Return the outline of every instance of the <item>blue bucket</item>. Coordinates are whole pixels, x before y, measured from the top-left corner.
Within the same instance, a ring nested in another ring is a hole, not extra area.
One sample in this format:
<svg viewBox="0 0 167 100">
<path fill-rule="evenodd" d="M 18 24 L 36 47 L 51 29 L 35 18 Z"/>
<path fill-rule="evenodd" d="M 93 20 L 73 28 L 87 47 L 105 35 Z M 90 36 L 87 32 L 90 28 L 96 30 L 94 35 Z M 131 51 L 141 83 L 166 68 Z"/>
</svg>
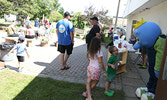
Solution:
<svg viewBox="0 0 167 100">
<path fill-rule="evenodd" d="M 114 42 L 116 40 L 118 40 L 118 36 L 114 36 L 113 38 Z"/>
<path fill-rule="evenodd" d="M 1 50 L 1 60 L 4 61 L 10 61 L 14 60 L 14 55 L 15 57 L 14 53 L 11 53 L 8 57 L 7 54 L 9 51 L 7 51 Z"/>
</svg>

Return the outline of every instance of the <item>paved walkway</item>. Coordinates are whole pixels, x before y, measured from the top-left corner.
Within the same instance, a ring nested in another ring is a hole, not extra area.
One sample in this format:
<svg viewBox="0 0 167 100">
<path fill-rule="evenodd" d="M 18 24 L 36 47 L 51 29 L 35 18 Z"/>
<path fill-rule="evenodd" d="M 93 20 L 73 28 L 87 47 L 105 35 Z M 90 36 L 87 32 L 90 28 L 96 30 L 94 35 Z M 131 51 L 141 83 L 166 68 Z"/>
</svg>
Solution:
<svg viewBox="0 0 167 100">
<path fill-rule="evenodd" d="M 68 63 L 71 67 L 70 69 L 66 70 L 60 70 L 61 64 L 60 66 L 59 57 L 60 52 L 57 52 L 57 47 L 53 46 L 53 45 L 46 47 L 40 47 L 38 41 L 36 41 L 36 45 L 33 47 L 29 47 L 28 49 L 30 53 L 30 59 L 26 59 L 26 66 L 24 69 L 23 73 L 26 74 L 33 75 L 37 75 L 43 77 L 49 77 L 54 79 L 59 80 L 67 81 L 77 83 L 81 83 L 85 84 L 86 82 L 86 69 L 88 65 L 88 62 L 86 56 L 86 46 L 85 42 L 77 39 L 75 39 L 75 43 L 73 53 L 70 57 L 68 61 Z M 111 85 L 111 88 L 114 89 L 124 90 L 126 98 L 126 100 L 139 100 L 135 95 L 135 89 L 140 86 L 145 86 L 147 78 L 148 78 L 148 74 L 146 69 L 139 69 L 138 66 L 132 63 L 133 59 L 137 56 L 133 53 L 129 53 L 128 55 L 127 66 L 127 73 L 125 73 L 119 74 Z M 103 56 L 104 65 L 106 66 L 108 49 L 106 49 L 104 45 L 102 45 L 102 49 L 104 57 Z M 102 75 L 98 84 L 98 86 L 103 87 L 105 86 L 105 78 L 102 73 Z M 12 62 L 7 62 L 6 65 L 10 68 L 16 70 L 16 65 Z M 121 55 L 120 53 L 119 58 Z"/>
</svg>

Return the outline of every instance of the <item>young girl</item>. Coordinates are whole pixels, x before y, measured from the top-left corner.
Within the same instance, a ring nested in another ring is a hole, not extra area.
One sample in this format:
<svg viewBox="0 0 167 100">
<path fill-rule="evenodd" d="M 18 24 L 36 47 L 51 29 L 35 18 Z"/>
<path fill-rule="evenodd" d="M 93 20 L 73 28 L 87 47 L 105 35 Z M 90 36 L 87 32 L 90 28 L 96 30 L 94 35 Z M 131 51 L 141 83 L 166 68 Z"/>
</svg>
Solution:
<svg viewBox="0 0 167 100">
<path fill-rule="evenodd" d="M 90 46 L 88 52 L 88 59 L 90 62 L 88 67 L 87 68 L 87 82 L 86 87 L 87 91 L 85 92 L 83 92 L 83 96 L 87 97 L 86 98 L 86 100 L 93 100 L 91 96 L 91 91 L 97 84 L 99 80 L 101 72 L 100 70 L 100 66 L 103 70 L 105 74 L 106 72 L 103 62 L 103 54 L 101 50 L 100 51 L 101 47 L 101 41 L 98 37 L 94 37 L 91 41 Z"/>
<path fill-rule="evenodd" d="M 24 61 L 24 55 L 25 51 L 26 53 L 29 58 L 29 53 L 28 53 L 26 45 L 23 43 L 25 39 L 23 36 L 20 36 L 18 40 L 19 43 L 15 45 L 15 47 L 9 51 L 10 52 L 6 55 L 9 56 L 11 52 L 13 52 L 16 48 L 17 50 L 17 55 L 19 67 L 18 68 L 18 72 L 21 72 L 23 68 L 23 66 L 21 66 L 21 63 L 25 62 Z"/>
</svg>

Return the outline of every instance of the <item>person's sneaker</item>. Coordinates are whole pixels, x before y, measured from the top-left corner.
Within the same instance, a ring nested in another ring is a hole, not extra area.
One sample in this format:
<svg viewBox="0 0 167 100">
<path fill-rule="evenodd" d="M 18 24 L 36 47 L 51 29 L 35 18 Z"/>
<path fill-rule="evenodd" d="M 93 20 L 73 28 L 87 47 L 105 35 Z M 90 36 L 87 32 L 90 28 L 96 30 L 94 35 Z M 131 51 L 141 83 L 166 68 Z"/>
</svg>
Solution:
<svg viewBox="0 0 167 100">
<path fill-rule="evenodd" d="M 113 90 L 109 90 L 109 93 L 114 94 L 114 91 Z"/>
<path fill-rule="evenodd" d="M 87 96 L 86 92 L 83 92 L 82 95 L 83 96 L 87 98 Z"/>
<path fill-rule="evenodd" d="M 0 71 L 4 70 L 6 68 L 0 68 Z"/>
<path fill-rule="evenodd" d="M 136 65 L 143 66 L 143 65 L 144 64 L 140 63 Z"/>
<path fill-rule="evenodd" d="M 136 96 L 140 98 L 142 95 L 142 94 L 147 92 L 148 91 L 147 87 L 140 87 L 136 89 Z"/>
<path fill-rule="evenodd" d="M 154 100 L 155 94 L 148 92 L 143 94 L 142 93 L 141 100 Z"/>
<path fill-rule="evenodd" d="M 108 93 L 104 92 L 105 95 L 109 96 L 113 96 L 113 94 L 109 92 Z"/>
<path fill-rule="evenodd" d="M 18 68 L 18 72 L 21 73 L 23 71 L 19 69 Z"/>
<path fill-rule="evenodd" d="M 142 69 L 147 69 L 147 67 L 148 66 L 144 65 L 138 68 Z"/>
</svg>

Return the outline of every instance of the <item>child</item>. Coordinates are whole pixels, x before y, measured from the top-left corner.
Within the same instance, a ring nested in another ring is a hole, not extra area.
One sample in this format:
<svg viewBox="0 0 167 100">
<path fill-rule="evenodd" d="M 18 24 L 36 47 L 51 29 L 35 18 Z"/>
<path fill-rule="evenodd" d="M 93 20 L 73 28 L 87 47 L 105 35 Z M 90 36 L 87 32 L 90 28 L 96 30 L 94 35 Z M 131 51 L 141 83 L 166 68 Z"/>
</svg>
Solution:
<svg viewBox="0 0 167 100">
<path fill-rule="evenodd" d="M 35 33 L 31 26 L 29 25 L 27 25 L 27 31 L 25 37 L 25 38 L 32 39 L 35 37 Z"/>
<path fill-rule="evenodd" d="M 12 51 L 13 52 L 16 48 L 17 49 L 17 53 L 18 65 L 19 65 L 18 68 L 18 72 L 21 72 L 23 68 L 23 67 L 20 66 L 22 61 L 23 63 L 24 61 L 24 55 L 25 51 L 26 53 L 29 58 L 29 55 L 25 44 L 23 43 L 25 39 L 23 36 L 20 36 L 18 40 L 18 44 L 16 44 L 14 48 L 12 50 L 11 49 L 7 55 L 8 57 Z"/>
<path fill-rule="evenodd" d="M 103 59 L 102 61 L 103 54 L 101 50 L 100 51 L 101 47 L 101 41 L 98 37 L 94 37 L 91 41 L 90 46 L 88 52 L 88 59 L 90 62 L 88 67 L 87 68 L 87 82 L 86 87 L 87 91 L 85 93 L 84 91 L 82 95 L 86 97 L 86 100 L 93 100 L 91 96 L 91 90 L 95 87 L 99 80 L 101 72 L 100 70 L 100 66 L 103 70 L 105 74 L 106 73 L 105 66 L 104 68 Z"/>
<path fill-rule="evenodd" d="M 117 65 L 116 66 L 118 59 L 117 57 L 118 53 L 118 49 L 114 46 L 110 46 L 109 49 L 109 53 L 110 51 L 111 55 L 107 63 L 108 68 L 107 69 L 107 77 L 105 85 L 105 90 L 104 94 L 108 96 L 113 96 L 114 91 L 110 90 L 109 89 L 111 83 L 114 79 L 116 75 Z"/>
</svg>

